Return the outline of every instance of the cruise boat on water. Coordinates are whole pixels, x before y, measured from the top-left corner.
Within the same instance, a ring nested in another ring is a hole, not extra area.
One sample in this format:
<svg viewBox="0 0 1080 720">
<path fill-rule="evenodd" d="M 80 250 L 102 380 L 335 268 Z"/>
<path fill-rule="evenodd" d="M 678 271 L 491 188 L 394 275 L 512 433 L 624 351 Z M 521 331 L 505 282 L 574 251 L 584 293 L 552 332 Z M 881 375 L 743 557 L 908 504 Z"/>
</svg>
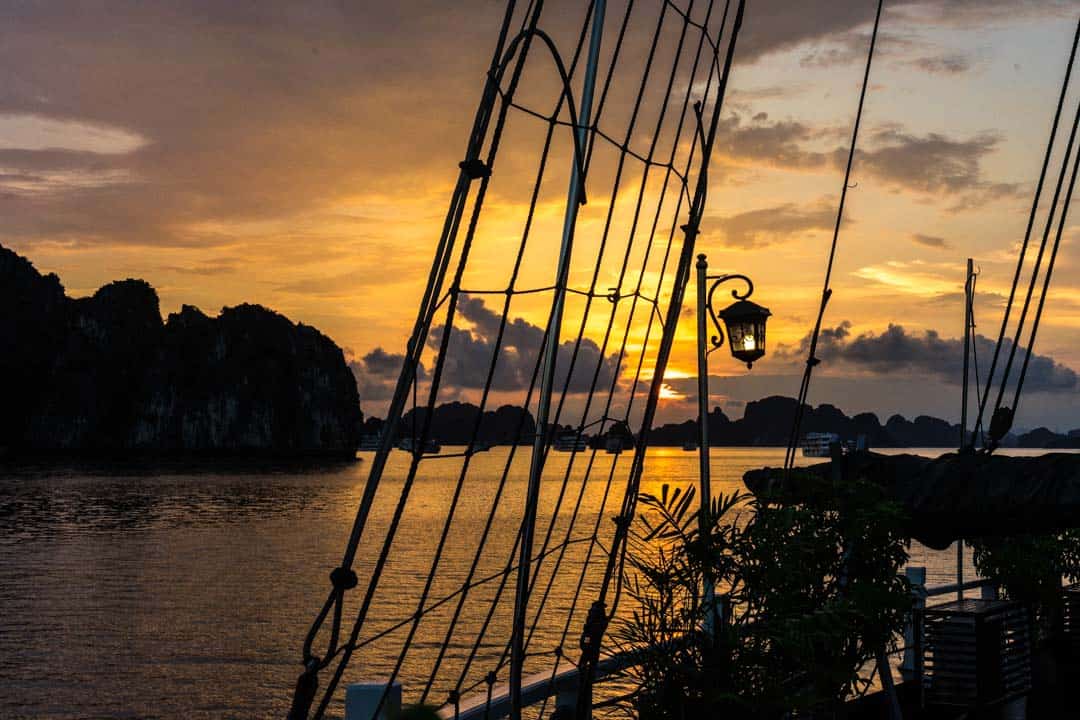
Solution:
<svg viewBox="0 0 1080 720">
<path fill-rule="evenodd" d="M 424 442 L 420 451 L 424 454 L 436 454 L 440 452 L 441 446 L 433 440 L 430 439 Z M 406 436 L 399 441 L 397 447 L 401 450 L 411 453 L 415 451 L 414 438 Z"/>
<path fill-rule="evenodd" d="M 361 451 L 378 451 L 381 441 L 381 434 L 367 434 L 362 436 L 361 436 L 358 448 Z"/>
<path fill-rule="evenodd" d="M 554 450 L 562 452 L 569 452 L 582 451 L 586 450 L 588 446 L 586 438 L 573 431 L 565 431 L 558 434 L 555 439 L 553 446 Z"/>
<path fill-rule="evenodd" d="M 839 435 L 835 433 L 826 433 L 812 432 L 805 435 L 802 448 L 804 457 L 827 458 L 831 456 L 830 451 L 830 445 L 833 443 L 839 443 L 840 439 Z"/>
</svg>

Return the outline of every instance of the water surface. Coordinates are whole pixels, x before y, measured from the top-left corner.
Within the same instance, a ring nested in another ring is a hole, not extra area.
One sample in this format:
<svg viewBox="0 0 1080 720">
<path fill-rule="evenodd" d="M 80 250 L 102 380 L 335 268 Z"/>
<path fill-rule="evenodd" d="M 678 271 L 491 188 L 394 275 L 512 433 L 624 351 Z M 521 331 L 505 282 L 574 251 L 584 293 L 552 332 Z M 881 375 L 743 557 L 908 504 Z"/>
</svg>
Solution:
<svg viewBox="0 0 1080 720">
<path fill-rule="evenodd" d="M 360 463 L 334 466 L 193 464 L 23 465 L 0 470 L 0 716 L 7 718 L 283 718 L 297 673 L 302 639 L 328 588 L 327 573 L 338 564 L 367 475 L 370 453 Z M 630 457 L 598 454 L 582 491 L 588 456 L 578 454 L 567 474 L 571 454 L 553 453 L 546 475 L 536 543 L 552 550 L 540 567 L 537 595 L 547 589 L 543 612 L 529 616 L 537 627 L 530 647 L 543 654 L 562 643 L 575 648 L 587 606 L 597 592 L 603 543 L 609 540 Z M 441 534 L 462 459 L 425 460 L 406 509 L 364 638 L 413 612 Z M 474 459 L 429 597 L 433 600 L 450 595 L 466 578 L 509 448 L 497 448 Z M 528 469 L 528 449 L 518 449 L 476 577 L 504 569 L 516 531 Z M 441 703 L 458 678 L 499 584 L 493 581 L 473 590 L 461 614 L 462 639 L 452 642 L 428 700 Z M 356 562 L 361 580 L 369 573 L 401 488 L 408 455 L 394 452 Z M 401 672 L 408 690 L 424 686 L 455 604 L 453 600 L 424 618 Z M 783 448 L 713 449 L 714 493 L 740 490 L 744 470 L 783 463 Z M 674 448 L 650 449 L 642 490 L 656 493 L 664 482 L 679 486 L 697 482 L 697 455 Z M 489 636 L 466 675 L 466 686 L 499 664 L 510 619 L 512 584 L 495 607 Z M 386 677 L 407 627 L 358 651 L 345 680 Z M 927 566 L 930 584 L 951 582 L 955 572 L 955 550 L 935 552 L 914 546 L 911 563 Z M 592 549 L 592 571 L 579 575 L 598 516 L 601 547 Z M 531 658 L 533 671 L 550 666 L 550 653 Z M 560 543 L 571 539 L 554 573 Z M 579 491 L 581 506 L 571 527 Z M 605 503 L 608 476 L 614 479 Z"/>
</svg>

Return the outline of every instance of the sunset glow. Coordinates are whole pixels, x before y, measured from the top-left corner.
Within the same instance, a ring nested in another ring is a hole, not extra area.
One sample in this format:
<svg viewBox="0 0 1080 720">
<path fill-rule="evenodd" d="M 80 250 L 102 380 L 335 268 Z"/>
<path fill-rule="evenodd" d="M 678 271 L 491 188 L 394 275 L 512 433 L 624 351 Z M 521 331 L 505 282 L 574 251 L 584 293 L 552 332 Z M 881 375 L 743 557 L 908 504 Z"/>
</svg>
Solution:
<svg viewBox="0 0 1080 720">
<path fill-rule="evenodd" d="M 401 354 L 431 262 L 501 11 L 487 3 L 366 10 L 333 4 L 267 3 L 249 11 L 211 6 L 190 15 L 150 2 L 120 14 L 74 10 L 63 17 L 11 11 L 2 26 L 5 96 L 0 111 L 0 181 L 3 242 L 62 279 L 70 294 L 86 295 L 113 278 L 143 277 L 157 288 L 164 314 L 191 303 L 209 312 L 244 302 L 259 303 L 321 329 L 345 349 L 360 374 L 365 412 L 382 414 L 388 380 L 363 364 L 375 349 Z M 878 338 L 895 324 L 918 340 L 927 332 L 954 339 L 961 331 L 964 260 L 971 255 L 981 270 L 976 311 L 981 335 L 993 336 L 1024 227 L 1070 36 L 1070 2 L 962 4 L 923 0 L 888 4 L 853 177 L 826 322 L 831 329 L 846 323 L 848 338 Z M 854 2 L 800 5 L 771 1 L 750 4 L 718 138 L 700 247 L 717 270 L 750 274 L 771 311 L 769 355 L 755 363 L 752 378 L 730 360 L 712 362 L 713 374 L 740 377 L 730 395 L 743 401 L 761 393 L 794 394 L 803 359 L 796 353 L 816 310 L 862 68 L 872 5 Z M 537 143 L 534 128 L 522 122 L 503 139 L 506 147 L 462 287 L 500 288 L 521 229 Z M 910 364 L 901 379 L 849 353 L 821 366 L 823 376 L 876 378 L 875 390 L 814 396 L 856 410 L 882 411 L 891 384 L 909 383 L 904 411 L 956 415 L 955 389 L 943 394 L 933 373 Z M 1080 367 L 1080 261 L 1073 213 L 1037 351 L 1068 369 Z M 532 234 L 539 239 L 559 237 L 571 145 L 560 135 L 551 152 L 562 161 L 537 206 Z M 692 301 L 679 327 L 665 400 L 692 394 L 693 346 Z M 542 287 L 553 283 L 553 246 L 536 243 L 525 255 L 518 287 Z M 599 199 L 581 208 L 575 252 L 596 253 L 606 204 Z M 612 222 L 618 233 L 630 233 L 632 200 L 644 182 L 636 169 L 618 189 Z M 1030 421 L 1058 422 L 1080 388 L 1067 394 L 1032 395 Z M 550 299 L 538 295 L 515 299 L 510 316 L 540 327 Z M 642 267 L 640 287 L 666 304 L 670 286 L 660 286 L 659 253 Z M 595 285 L 602 290 L 620 285 L 618 250 L 603 266 Z M 612 169 L 598 160 L 588 196 L 603 199 Z M 602 345 L 604 324 L 590 314 L 586 336 Z M 578 8 L 567 3 L 565 32 L 576 26 Z M 550 87 L 530 87 L 529 102 L 541 103 Z M 570 285 L 586 287 L 592 278 L 575 268 Z M 637 369 L 624 363 L 618 370 L 626 383 Z M 627 347 L 645 342 L 635 324 Z M 624 293 L 640 282 L 635 275 L 621 280 Z M 235 42 L 257 31 L 258 42 Z M 169 27 L 164 43 L 154 27 Z M 577 321 L 569 309 L 567 335 Z"/>
</svg>

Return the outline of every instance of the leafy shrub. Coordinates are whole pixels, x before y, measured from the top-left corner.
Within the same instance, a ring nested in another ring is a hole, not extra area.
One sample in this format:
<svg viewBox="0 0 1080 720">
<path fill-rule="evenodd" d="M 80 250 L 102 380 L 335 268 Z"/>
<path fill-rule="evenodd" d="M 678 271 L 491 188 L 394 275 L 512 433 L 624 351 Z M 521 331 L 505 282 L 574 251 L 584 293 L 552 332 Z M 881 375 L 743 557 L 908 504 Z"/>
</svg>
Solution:
<svg viewBox="0 0 1080 720">
<path fill-rule="evenodd" d="M 868 682 L 858 672 L 881 651 L 891 651 L 911 604 L 908 584 L 897 573 L 907 560 L 907 542 L 898 508 L 884 500 L 876 485 L 854 481 L 809 504 L 774 505 L 737 494 L 717 498 L 704 516 L 698 511 L 693 488 L 683 492 L 664 486 L 660 496 L 641 495 L 643 511 L 631 534 L 626 587 L 636 604 L 632 617 L 614 626 L 614 637 L 623 649 L 635 653 L 638 665 L 627 672 L 636 688 L 624 705 L 643 720 L 720 715 L 769 718 L 837 703 L 866 689 Z M 713 582 L 726 607 L 712 633 L 701 630 L 715 608 L 706 601 L 703 589 L 707 581 Z"/>
</svg>

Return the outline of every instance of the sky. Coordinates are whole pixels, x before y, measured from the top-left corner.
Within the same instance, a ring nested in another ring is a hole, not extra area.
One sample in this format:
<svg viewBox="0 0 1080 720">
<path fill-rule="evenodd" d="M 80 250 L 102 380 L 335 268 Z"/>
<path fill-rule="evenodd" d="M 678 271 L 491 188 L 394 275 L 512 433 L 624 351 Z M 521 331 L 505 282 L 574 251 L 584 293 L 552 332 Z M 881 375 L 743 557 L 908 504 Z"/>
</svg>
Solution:
<svg viewBox="0 0 1080 720">
<path fill-rule="evenodd" d="M 25 0 L 0 5 L 0 241 L 61 278 L 70 295 L 85 296 L 110 280 L 139 276 L 156 286 L 166 315 L 189 303 L 213 315 L 223 306 L 255 301 L 320 329 L 344 348 L 358 378 L 365 413 L 383 414 L 431 264 L 505 6 L 490 0 L 463 2 L 87 2 L 74 5 Z M 885 6 L 824 324 L 825 338 L 810 400 L 857 412 L 958 417 L 965 260 L 971 256 L 979 268 L 976 348 L 985 372 L 1022 239 L 1080 4 L 1061 1 L 888 0 Z M 712 402 L 738 417 L 745 402 L 770 394 L 795 395 L 820 294 L 875 6 L 870 0 L 749 0 L 709 173 L 709 194 L 698 245 L 716 271 L 745 273 L 755 279 L 755 300 L 770 307 L 769 354 L 749 371 L 724 353 L 711 355 Z M 1017 425 L 1080 428 L 1080 218 L 1073 214 L 1067 228 Z M 503 289 L 527 210 L 545 123 L 516 112 L 507 127 L 462 289 Z M 638 0 L 601 127 L 643 154 L 665 107 L 707 95 L 700 83 L 651 84 L 631 132 L 632 96 L 659 14 L 667 13 L 656 62 L 686 69 L 672 52 L 680 23 L 662 4 Z M 613 238 L 633 237 L 633 196 L 656 194 L 658 172 L 646 177 L 635 163 L 614 192 L 617 152 L 600 142 L 586 185 L 587 204 L 581 208 L 570 285 L 588 286 L 608 209 L 613 211 Z M 441 399 L 476 399 L 498 324 L 501 296 L 465 292 L 451 334 Z M 570 300 L 563 332 L 572 335 L 586 318 L 579 373 L 569 379 L 570 402 L 579 408 L 591 381 L 634 388 L 635 348 L 647 347 L 639 320 L 624 319 L 631 355 L 620 360 L 602 340 L 607 301 L 584 314 L 582 302 Z M 572 154 L 567 133 L 556 133 L 519 287 L 541 287 L 552 282 Z M 539 292 L 513 300 L 507 346 L 495 372 L 495 401 L 511 401 L 527 384 L 551 297 Z M 679 421 L 695 412 L 693 294 L 677 331 L 659 418 Z M 517 100 L 548 113 L 559 96 L 550 56 L 530 54 Z M 584 2 L 547 2 L 540 21 L 564 57 L 570 58 L 584 17 Z M 668 298 L 658 254 L 646 257 L 632 242 L 627 255 L 663 304 Z M 626 3 L 610 2 L 600 64 L 610 61 Z M 619 284 L 616 240 L 598 271 L 601 291 Z M 424 361 L 428 381 L 443 328 L 436 323 Z M 656 151 L 683 157 L 691 144 L 668 138 Z M 1066 129 L 1080 99 L 1080 79 L 1066 102 Z M 665 218 L 651 233 L 664 239 L 681 219 Z M 707 3 L 698 1 L 689 16 L 700 19 Z M 640 379 L 648 379 L 651 359 L 646 351 Z"/>
</svg>

